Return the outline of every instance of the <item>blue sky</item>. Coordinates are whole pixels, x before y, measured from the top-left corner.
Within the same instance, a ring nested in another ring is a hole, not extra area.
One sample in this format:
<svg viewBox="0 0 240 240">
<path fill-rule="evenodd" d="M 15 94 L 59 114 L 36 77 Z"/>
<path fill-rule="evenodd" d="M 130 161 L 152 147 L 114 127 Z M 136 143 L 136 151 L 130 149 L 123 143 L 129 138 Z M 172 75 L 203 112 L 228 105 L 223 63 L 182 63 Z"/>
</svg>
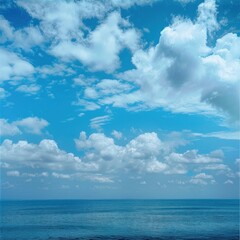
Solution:
<svg viewBox="0 0 240 240">
<path fill-rule="evenodd" d="M 1 144 L 1 198 L 6 199 L 41 199 L 74 198 L 96 199 L 103 198 L 237 198 L 239 194 L 240 159 L 239 154 L 239 104 L 240 56 L 239 1 L 195 0 L 129 0 L 123 1 L 117 0 L 103 1 L 84 0 L 78 1 L 18 0 L 14 1 L 0 1 L 0 52 Z"/>
</svg>

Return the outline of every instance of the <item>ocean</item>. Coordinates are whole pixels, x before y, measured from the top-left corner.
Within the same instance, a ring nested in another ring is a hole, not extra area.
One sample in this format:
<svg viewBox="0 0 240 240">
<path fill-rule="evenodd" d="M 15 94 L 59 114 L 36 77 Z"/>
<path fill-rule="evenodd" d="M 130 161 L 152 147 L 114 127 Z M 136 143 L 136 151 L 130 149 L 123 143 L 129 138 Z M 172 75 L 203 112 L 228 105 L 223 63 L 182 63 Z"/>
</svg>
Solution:
<svg viewBox="0 0 240 240">
<path fill-rule="evenodd" d="M 40 200 L 34 201 L 1 201 L 1 239 L 6 240 L 91 240 L 97 239 L 126 240 L 157 240 L 192 239 L 239 240 L 239 200 Z"/>
</svg>

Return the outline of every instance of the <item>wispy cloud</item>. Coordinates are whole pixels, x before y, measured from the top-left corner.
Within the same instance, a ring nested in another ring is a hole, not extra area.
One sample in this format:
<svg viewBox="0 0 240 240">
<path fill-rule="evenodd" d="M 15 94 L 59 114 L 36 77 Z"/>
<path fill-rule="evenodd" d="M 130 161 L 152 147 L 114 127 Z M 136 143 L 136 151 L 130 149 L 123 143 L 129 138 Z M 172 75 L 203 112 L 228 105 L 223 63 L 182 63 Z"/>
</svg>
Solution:
<svg viewBox="0 0 240 240">
<path fill-rule="evenodd" d="M 105 116 L 101 116 L 93 118 L 90 121 L 90 127 L 93 129 L 100 130 L 102 126 L 106 125 L 111 119 L 112 118 L 108 115 L 103 115 Z"/>
</svg>

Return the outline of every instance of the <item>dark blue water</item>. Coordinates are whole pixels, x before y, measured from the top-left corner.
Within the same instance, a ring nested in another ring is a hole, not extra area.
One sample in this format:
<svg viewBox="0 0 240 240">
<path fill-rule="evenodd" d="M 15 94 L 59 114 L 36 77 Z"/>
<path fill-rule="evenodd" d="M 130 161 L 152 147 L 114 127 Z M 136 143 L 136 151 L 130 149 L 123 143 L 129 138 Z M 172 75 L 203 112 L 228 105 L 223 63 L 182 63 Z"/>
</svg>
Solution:
<svg viewBox="0 0 240 240">
<path fill-rule="evenodd" d="M 160 239 L 209 239 L 224 240 L 239 239 L 239 200 L 98 200 L 94 201 L 78 200 L 52 200 L 48 201 L 1 201 L 1 239 L 8 240 L 62 240 L 69 239 L 73 240 L 82 239 L 134 239 L 145 240 L 149 239 L 153 240 Z"/>
</svg>

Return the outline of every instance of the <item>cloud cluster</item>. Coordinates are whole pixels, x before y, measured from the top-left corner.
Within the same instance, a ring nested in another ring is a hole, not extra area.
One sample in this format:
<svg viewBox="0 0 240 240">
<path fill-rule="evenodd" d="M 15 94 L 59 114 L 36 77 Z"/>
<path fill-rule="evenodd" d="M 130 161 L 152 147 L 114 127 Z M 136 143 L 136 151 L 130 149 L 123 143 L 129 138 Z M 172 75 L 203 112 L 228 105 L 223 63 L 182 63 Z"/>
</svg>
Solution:
<svg viewBox="0 0 240 240">
<path fill-rule="evenodd" d="M 105 183 L 111 183 L 122 174 L 129 174 L 129 176 L 137 176 L 149 174 L 176 175 L 185 175 L 191 172 L 197 172 L 197 174 L 188 181 L 191 183 L 205 185 L 215 183 L 215 179 L 208 173 L 215 174 L 222 174 L 230 178 L 235 177 L 230 167 L 223 163 L 224 155 L 220 149 L 207 154 L 199 154 L 197 150 L 189 150 L 183 153 L 177 153 L 175 150 L 176 146 L 173 146 L 166 141 L 162 141 L 155 132 L 145 133 L 139 135 L 122 146 L 115 143 L 113 138 L 109 137 L 102 133 L 94 133 L 87 137 L 86 132 L 81 132 L 79 138 L 75 140 L 76 147 L 80 152 L 81 158 L 74 154 L 60 149 L 54 140 L 44 139 L 39 144 L 35 144 L 25 141 L 21 141 L 14 143 L 10 140 L 4 140 L 0 147 L 2 163 L 1 167 L 7 169 L 7 176 L 16 177 L 38 177 L 42 176 L 41 172 L 47 172 L 47 176 L 50 175 L 54 178 L 63 179 L 79 179 L 96 182 Z M 21 169 L 30 169 L 30 175 L 26 173 L 20 173 Z"/>
<path fill-rule="evenodd" d="M 138 48 L 133 52 L 132 61 L 134 68 L 117 74 L 118 79 L 105 81 L 102 85 L 115 86 L 116 92 L 112 91 L 112 94 L 107 95 L 105 91 L 101 91 L 98 86 L 101 82 L 93 87 L 87 86 L 84 93 L 83 98 L 87 99 L 98 100 L 93 103 L 98 105 L 98 109 L 102 105 L 111 105 L 115 107 L 122 107 L 130 109 L 158 108 L 160 107 L 175 112 L 209 114 L 223 117 L 235 123 L 239 121 L 239 105 L 240 87 L 239 89 L 240 75 L 240 54 L 239 50 L 240 38 L 235 33 L 228 33 L 217 39 L 215 46 L 210 47 L 208 43 L 215 32 L 219 29 L 219 25 L 217 21 L 217 8 L 214 0 L 207 0 L 198 6 L 198 16 L 195 21 L 185 18 L 175 17 L 172 24 L 161 31 L 159 41 L 156 45 L 145 49 Z M 118 85 L 123 85 L 123 80 L 126 80 L 125 86 L 118 92 Z M 80 103 L 84 104 L 83 99 Z"/>
<path fill-rule="evenodd" d="M 93 163 L 83 163 L 80 158 L 71 153 L 68 153 L 58 148 L 57 143 L 53 140 L 46 139 L 42 140 L 39 144 L 28 143 L 27 141 L 20 141 L 14 144 L 11 140 L 5 139 L 0 147 L 2 161 L 9 164 L 8 168 L 20 168 L 25 167 L 36 169 L 50 169 L 54 171 L 61 170 L 69 170 L 89 171 L 93 171 L 97 170 L 97 165 Z"/>
<path fill-rule="evenodd" d="M 141 134 L 130 141 L 124 146 L 115 144 L 114 139 L 106 136 L 102 133 L 96 133 L 92 134 L 87 138 L 86 133 L 81 131 L 79 139 L 75 139 L 76 146 L 80 151 L 84 152 L 83 160 L 87 162 L 93 162 L 97 163 L 102 171 L 112 172 L 121 170 L 126 172 L 151 173 L 178 174 L 186 174 L 189 170 L 200 171 L 204 169 L 227 172 L 231 172 L 230 168 L 226 165 L 222 164 L 224 156 L 223 152 L 220 150 L 214 151 L 208 154 L 199 154 L 197 150 L 190 150 L 183 153 L 178 153 L 174 151 L 176 146 L 172 146 L 171 143 L 161 141 L 157 134 L 154 132 Z"/>
<path fill-rule="evenodd" d="M 27 133 L 36 134 L 41 134 L 43 129 L 47 127 L 49 124 L 46 120 L 41 118 L 35 117 L 29 117 L 9 123 L 8 120 L 4 119 L 0 119 L 0 126 L 1 124 L 0 132 L 0 136 L 12 136 L 23 133 L 22 132 L 22 131 Z"/>
</svg>

